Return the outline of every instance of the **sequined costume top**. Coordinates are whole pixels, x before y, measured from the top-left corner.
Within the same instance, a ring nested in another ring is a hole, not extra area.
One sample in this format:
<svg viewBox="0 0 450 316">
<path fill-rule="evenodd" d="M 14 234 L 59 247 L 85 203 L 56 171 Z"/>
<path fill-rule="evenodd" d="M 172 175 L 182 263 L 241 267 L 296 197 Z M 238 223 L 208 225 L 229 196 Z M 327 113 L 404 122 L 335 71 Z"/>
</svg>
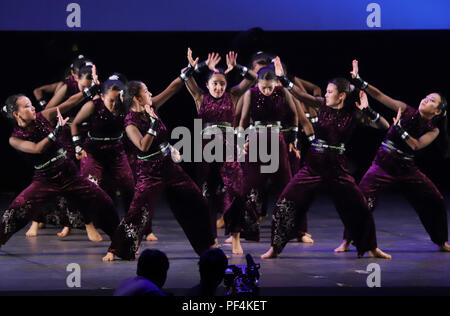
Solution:
<svg viewBox="0 0 450 316">
<path fill-rule="evenodd" d="M 51 124 L 41 113 L 36 113 L 36 119 L 32 122 L 25 128 L 19 126 L 15 127 L 11 136 L 27 141 L 38 143 L 47 137 L 54 129 L 54 128 Z M 23 153 L 28 160 L 36 166 L 45 163 L 54 157 L 58 156 L 59 152 L 58 151 L 62 148 L 61 143 L 61 136 L 59 136 L 56 143 L 51 141 L 51 145 L 45 152 L 38 154 L 33 154 Z"/>
<path fill-rule="evenodd" d="M 217 99 L 213 97 L 208 93 L 203 97 L 203 101 L 198 113 L 199 117 L 201 118 L 203 123 L 210 123 L 227 122 L 232 124 L 234 120 L 235 114 L 235 109 L 231 97 L 230 93 L 226 92 L 221 98 Z"/>
<path fill-rule="evenodd" d="M 124 124 L 125 128 L 130 125 L 136 126 L 142 135 L 145 136 L 150 126 L 151 122 L 146 112 L 138 112 L 130 111 L 126 117 Z M 131 150 L 133 155 L 137 155 L 144 156 L 156 152 L 160 149 L 159 145 L 163 143 L 168 141 L 168 131 L 165 125 L 164 125 L 160 119 L 160 123 L 157 131 L 157 135 L 154 139 L 148 152 L 141 152 L 137 147 L 133 145 Z"/>
<path fill-rule="evenodd" d="M 250 112 L 250 117 L 253 121 L 270 122 L 278 121 L 282 121 L 285 115 L 287 107 L 285 97 L 283 91 L 284 87 L 276 86 L 273 92 L 270 96 L 266 96 L 262 93 L 260 91 L 258 87 L 250 88 L 251 96 Z"/>
</svg>

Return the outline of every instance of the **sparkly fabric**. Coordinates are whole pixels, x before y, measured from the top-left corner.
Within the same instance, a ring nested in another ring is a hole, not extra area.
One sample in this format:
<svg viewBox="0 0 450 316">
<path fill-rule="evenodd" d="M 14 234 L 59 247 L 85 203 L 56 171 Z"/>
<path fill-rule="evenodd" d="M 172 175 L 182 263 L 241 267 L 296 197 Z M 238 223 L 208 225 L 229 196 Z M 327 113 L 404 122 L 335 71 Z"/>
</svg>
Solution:
<svg viewBox="0 0 450 316">
<path fill-rule="evenodd" d="M 376 236 L 373 218 L 368 209 L 366 200 L 363 194 L 356 184 L 347 167 L 347 162 L 345 156 L 334 152 L 319 152 L 310 148 L 303 168 L 293 177 L 280 196 L 273 214 L 272 229 L 272 246 L 279 255 L 289 240 L 298 229 L 299 224 L 313 201 L 315 193 L 320 186 L 324 187 L 330 195 L 343 222 L 345 227 L 349 229 L 355 237 L 355 243 L 360 253 L 376 248 Z M 324 105 L 319 108 L 319 120 L 315 127 L 316 136 L 330 144 L 346 143 L 350 138 L 357 124 L 357 119 L 354 111 L 344 109 L 334 110 Z M 291 211 L 293 206 L 295 212 Z"/>
<path fill-rule="evenodd" d="M 260 92 L 259 88 L 255 87 L 250 89 L 251 95 L 250 116 L 253 121 L 282 121 L 285 116 L 288 109 L 285 99 L 283 91 L 284 87 L 276 86 L 274 92 L 270 96 L 266 96 Z"/>
<path fill-rule="evenodd" d="M 109 193 L 113 200 L 115 197 L 115 189 L 119 189 L 123 197 L 125 210 L 128 210 L 134 195 L 134 177 L 125 152 L 122 141 L 99 141 L 87 139 L 85 146 L 87 153 L 87 157 L 81 160 L 80 166 L 82 175 L 98 185 Z M 94 114 L 89 118 L 89 132 L 91 136 L 101 138 L 114 138 L 120 136 L 124 131 L 124 123 L 125 115 L 120 113 L 116 114 L 110 112 L 106 107 L 101 99 L 97 99 L 93 101 L 95 108 Z"/>
<path fill-rule="evenodd" d="M 376 207 L 379 196 L 384 192 L 395 186 L 399 187 L 406 198 L 416 211 L 423 225 L 434 243 L 441 245 L 448 240 L 447 214 L 443 196 L 429 178 L 418 169 L 413 160 L 405 160 L 397 154 L 389 152 L 382 148 L 380 148 L 371 167 L 365 174 L 360 183 L 360 187 L 368 202 L 369 209 L 373 212 Z M 419 138 L 424 134 L 432 130 L 434 127 L 432 123 L 421 118 L 419 113 L 413 108 L 408 106 L 402 115 L 401 124 L 413 137 Z M 396 146 L 403 151 L 412 152 L 411 149 L 407 151 L 404 145 L 405 143 L 391 128 L 387 136 L 388 140 L 395 142 Z M 350 232 L 346 230 L 343 237 L 348 240 L 352 240 Z"/>
<path fill-rule="evenodd" d="M 174 163 L 169 155 L 160 159 L 146 161 L 136 160 L 136 182 L 135 193 L 130 209 L 118 228 L 112 241 L 109 251 L 121 258 L 127 260 L 134 259 L 144 234 L 151 232 L 150 227 L 155 205 L 161 193 L 166 191 L 170 207 L 192 246 L 199 255 L 214 243 L 214 239 L 210 224 L 207 203 L 198 187 L 179 166 Z M 139 113 L 130 112 L 126 119 L 125 126 L 134 125 L 144 134 L 148 130 L 150 122 L 146 116 Z M 167 130 L 162 123 L 158 130 L 158 136 L 152 141 L 157 144 L 152 146 L 149 152 L 159 150 L 155 146 L 167 141 Z"/>
<path fill-rule="evenodd" d="M 409 133 L 411 137 L 418 139 L 423 135 L 432 130 L 436 127 L 431 120 L 427 120 L 421 117 L 419 110 L 416 109 L 410 106 L 407 106 L 405 111 L 402 114 L 400 122 L 401 126 Z M 394 125 L 391 126 L 387 134 L 386 139 L 392 141 L 396 147 L 406 153 L 414 154 L 414 152 L 394 129 Z"/>
<path fill-rule="evenodd" d="M 218 212 L 224 214 L 225 228 L 225 234 L 241 232 L 243 219 L 242 216 L 243 205 L 242 192 L 242 172 L 240 163 L 224 157 L 225 162 L 214 162 L 210 163 L 204 162 L 196 164 L 196 182 L 202 189 L 204 197 L 207 198 L 210 212 L 210 222 L 214 237 L 217 237 L 216 221 Z M 233 124 L 235 113 L 235 109 L 230 95 L 227 91 L 220 99 L 213 98 L 209 93 L 204 96 L 203 101 L 198 114 L 203 123 L 218 123 L 227 122 Z M 221 137 L 224 153 L 228 145 L 225 138 L 221 135 L 215 135 L 211 138 Z M 203 149 L 211 140 L 205 139 L 203 142 Z"/>
<path fill-rule="evenodd" d="M 64 196 L 70 205 L 79 210 L 85 217 L 87 216 L 93 220 L 95 225 L 100 228 L 111 237 L 117 226 L 119 220 L 111 200 L 106 193 L 89 181 L 80 176 L 75 165 L 71 160 L 65 159 L 42 171 L 36 171 L 32 182 L 24 191 L 19 194 L 5 212 L 0 223 L 0 245 L 4 245 L 12 235 L 27 225 L 32 218 L 38 216 L 49 202 L 53 203 L 57 196 Z"/>
<path fill-rule="evenodd" d="M 202 120 L 203 123 L 228 122 L 232 124 L 234 119 L 235 113 L 235 109 L 231 99 L 230 95 L 227 91 L 221 98 L 217 99 L 214 98 L 208 93 L 204 95 L 202 104 L 199 110 L 198 115 Z"/>
<path fill-rule="evenodd" d="M 245 205 L 244 216 L 245 220 L 243 237 L 248 240 L 259 241 L 259 226 L 256 222 L 259 217 L 264 217 L 267 213 L 266 206 L 267 197 L 270 190 L 277 196 L 288 183 L 292 175 L 288 155 L 288 148 L 284 140 L 282 133 L 279 133 L 279 168 L 276 173 L 270 174 L 265 174 L 261 173 L 262 162 L 249 162 L 248 153 L 243 168 L 245 182 L 244 189 L 244 199 Z M 286 116 L 287 108 L 282 87 L 276 87 L 271 96 L 264 96 L 257 87 L 251 89 L 250 119 L 254 121 L 261 121 L 266 122 L 280 121 Z M 271 136 L 266 134 L 271 130 L 266 131 L 262 130 L 257 132 L 258 142 L 267 138 L 267 148 L 271 148 Z M 269 182 L 272 185 L 268 187 Z"/>
<path fill-rule="evenodd" d="M 26 127 L 24 128 L 16 126 L 11 136 L 24 140 L 33 142 L 38 143 L 45 138 L 54 130 L 54 126 L 44 117 L 43 117 L 41 113 L 36 113 L 36 120 L 31 123 Z M 52 158 L 58 156 L 58 150 L 62 148 L 59 136 L 56 142 L 52 142 L 51 146 L 43 153 L 39 154 L 31 154 L 23 153 L 27 160 L 28 160 L 34 165 L 40 165 L 47 162 Z"/>
<path fill-rule="evenodd" d="M 95 108 L 94 112 L 89 119 L 89 131 L 91 136 L 99 138 L 117 138 L 122 134 L 124 130 L 124 126 L 125 114 L 118 111 L 114 113 L 108 110 L 101 98 L 92 101 L 94 104 Z M 93 143 L 92 141 L 89 143 Z"/>
<path fill-rule="evenodd" d="M 150 120 L 145 112 L 136 112 L 130 111 L 126 117 L 124 124 L 125 128 L 130 125 L 136 126 L 142 135 L 145 136 L 150 126 L 151 121 Z M 150 148 L 148 152 L 145 153 L 140 151 L 137 147 L 131 144 L 130 153 L 133 155 L 138 155 L 145 156 L 156 151 L 160 150 L 159 145 L 163 143 L 168 141 L 168 133 L 167 129 L 161 120 L 157 131 L 157 135 L 154 139 Z"/>
</svg>

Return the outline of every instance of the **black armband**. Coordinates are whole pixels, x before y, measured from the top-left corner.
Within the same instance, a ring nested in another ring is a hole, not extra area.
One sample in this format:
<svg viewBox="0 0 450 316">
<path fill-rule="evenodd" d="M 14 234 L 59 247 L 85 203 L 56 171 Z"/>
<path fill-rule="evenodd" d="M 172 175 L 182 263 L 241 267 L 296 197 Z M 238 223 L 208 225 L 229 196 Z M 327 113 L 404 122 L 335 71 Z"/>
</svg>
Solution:
<svg viewBox="0 0 450 316">
<path fill-rule="evenodd" d="M 249 69 L 248 67 L 240 65 L 241 64 L 236 64 L 235 68 L 240 72 L 240 75 L 244 77 L 244 78 L 252 81 L 256 79 L 250 74 Z"/>
<path fill-rule="evenodd" d="M 100 85 L 95 84 L 90 87 L 83 90 L 83 93 L 84 97 L 85 97 L 92 100 L 95 96 L 96 95 L 100 93 Z"/>
<path fill-rule="evenodd" d="M 361 111 L 365 114 L 370 118 L 372 122 L 376 123 L 380 118 L 381 117 L 379 113 L 378 113 L 369 106 L 365 108 Z"/>
<path fill-rule="evenodd" d="M 159 125 L 159 120 L 152 117 L 150 117 L 151 121 L 149 128 L 147 132 L 147 134 L 151 135 L 155 137 L 157 136 L 157 133 Z"/>
<path fill-rule="evenodd" d="M 38 100 L 38 104 L 39 104 L 41 110 L 44 109 L 48 102 L 47 101 L 42 99 L 43 100 Z"/>
<path fill-rule="evenodd" d="M 400 125 L 400 121 L 398 124 L 394 125 L 394 129 L 397 134 L 401 136 L 400 137 L 404 140 L 407 140 L 410 136 L 408 132 Z"/>
<path fill-rule="evenodd" d="M 82 151 L 84 150 L 82 146 L 82 143 L 81 138 L 79 135 L 75 135 L 71 137 L 75 147 L 75 152 L 77 155 L 81 155 Z"/>
<path fill-rule="evenodd" d="M 357 77 L 352 79 L 352 83 L 358 88 L 361 90 L 365 90 L 368 86 L 369 84 L 360 77 L 358 73 Z"/>
<path fill-rule="evenodd" d="M 181 73 L 179 77 L 184 81 L 187 81 L 192 77 L 195 70 L 194 71 L 194 67 L 192 67 L 189 63 L 189 66 Z"/>
<path fill-rule="evenodd" d="M 196 73 L 199 73 L 203 71 L 208 68 L 208 64 L 207 66 L 206 61 L 202 61 L 204 62 L 197 63 L 194 69 Z"/>
<path fill-rule="evenodd" d="M 290 129 L 287 134 L 287 142 L 290 143 L 294 144 L 295 148 L 298 141 L 298 127 L 294 127 Z"/>
<path fill-rule="evenodd" d="M 282 75 L 284 76 L 278 77 L 278 78 L 282 85 L 289 90 L 292 90 L 293 86 L 294 88 L 294 83 L 291 81 L 289 79 L 286 75 Z"/>
<path fill-rule="evenodd" d="M 307 138 L 310 143 L 312 143 L 316 138 L 315 134 L 309 134 L 311 135 L 306 135 Z"/>
<path fill-rule="evenodd" d="M 51 141 L 56 142 L 56 140 L 63 127 L 59 125 L 59 121 L 58 123 L 53 131 L 47 136 Z"/>
</svg>

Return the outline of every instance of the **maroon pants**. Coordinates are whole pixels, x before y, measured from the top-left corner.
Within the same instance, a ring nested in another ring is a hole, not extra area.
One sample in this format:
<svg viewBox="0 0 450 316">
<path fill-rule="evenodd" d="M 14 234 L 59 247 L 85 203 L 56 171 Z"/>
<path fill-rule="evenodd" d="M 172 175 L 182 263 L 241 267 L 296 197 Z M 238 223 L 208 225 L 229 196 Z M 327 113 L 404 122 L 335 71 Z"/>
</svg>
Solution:
<svg viewBox="0 0 450 316">
<path fill-rule="evenodd" d="M 128 162 L 127 156 L 121 144 L 118 144 L 118 148 L 110 148 L 103 150 L 100 148 L 87 153 L 87 157 L 81 160 L 81 171 L 82 175 L 98 185 L 108 193 L 113 200 L 115 197 L 115 189 L 119 190 L 123 198 L 125 210 L 128 211 L 134 194 L 134 187 L 135 185 L 133 173 Z"/>
<path fill-rule="evenodd" d="M 214 239 L 211 229 L 207 204 L 198 187 L 188 175 L 168 156 L 162 159 L 151 161 L 137 160 L 137 182 L 133 201 L 127 214 L 118 227 L 111 244 L 109 251 L 126 260 L 133 260 L 145 233 L 148 229 L 154 211 L 154 207 L 161 193 L 165 190 L 167 194 L 169 204 L 175 216 L 185 233 L 193 248 L 199 255 L 214 243 Z"/>
<path fill-rule="evenodd" d="M 12 235 L 27 225 L 30 220 L 40 214 L 45 208 L 46 204 L 54 202 L 56 196 L 63 196 L 70 205 L 81 211 L 82 215 L 91 218 L 97 226 L 103 230 L 107 235 L 112 236 L 119 223 L 119 219 L 112 202 L 106 193 L 97 186 L 79 175 L 75 165 L 71 160 L 66 160 L 58 162 L 48 170 L 36 172 L 34 176 L 33 181 L 24 191 L 19 194 L 8 208 L 3 215 L 0 225 L 0 245 L 5 244 Z"/>
<path fill-rule="evenodd" d="M 223 213 L 225 224 L 225 234 L 238 233 L 242 231 L 243 221 L 243 211 L 244 207 L 242 195 L 242 171 L 239 162 L 214 162 L 210 163 L 202 162 L 197 165 L 196 176 L 197 183 L 202 190 L 203 196 L 207 199 L 210 212 L 210 220 L 214 236 L 217 237 L 217 231 L 216 227 L 217 213 Z"/>
<path fill-rule="evenodd" d="M 438 245 L 443 245 L 448 239 L 448 231 L 447 214 L 443 197 L 436 187 L 413 163 L 393 168 L 390 167 L 395 162 L 396 158 L 392 156 L 387 159 L 381 159 L 381 156 L 388 155 L 384 153 L 378 153 L 378 162 L 375 161 L 360 182 L 360 187 L 362 191 L 367 199 L 369 208 L 372 213 L 375 208 L 378 200 L 381 193 L 395 185 L 399 186 L 404 195 L 411 204 L 417 213 L 425 229 L 434 243 Z M 344 239 L 348 240 L 352 240 L 350 232 L 346 230 L 344 233 Z M 383 169 L 378 163 L 383 164 Z"/>
<path fill-rule="evenodd" d="M 272 224 L 272 245 L 276 253 L 281 253 L 289 240 L 295 237 L 299 229 L 298 227 L 313 201 L 315 194 L 319 186 L 323 186 L 330 195 L 344 225 L 355 237 L 355 241 L 359 254 L 377 248 L 374 220 L 368 209 L 365 197 L 346 168 L 344 157 L 335 157 L 317 153 L 310 157 L 314 163 L 307 162 L 306 166 L 302 168 L 288 184 L 279 198 L 274 212 Z M 325 160 L 332 164 L 324 164 Z"/>
</svg>

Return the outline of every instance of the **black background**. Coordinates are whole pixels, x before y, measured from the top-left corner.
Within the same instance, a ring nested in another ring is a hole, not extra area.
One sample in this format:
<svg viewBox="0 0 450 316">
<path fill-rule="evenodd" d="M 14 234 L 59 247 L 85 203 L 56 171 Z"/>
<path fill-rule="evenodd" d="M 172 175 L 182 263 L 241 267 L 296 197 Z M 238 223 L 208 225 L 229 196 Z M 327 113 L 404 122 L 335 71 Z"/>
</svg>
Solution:
<svg viewBox="0 0 450 316">
<path fill-rule="evenodd" d="M 252 53 L 262 50 L 278 55 L 288 65 L 288 72 L 317 84 L 324 90 L 329 79 L 339 76 L 349 77 L 352 59 L 357 58 L 360 63 L 360 73 L 363 78 L 387 94 L 416 108 L 427 94 L 439 91 L 450 97 L 449 75 L 450 67 L 448 47 L 450 47 L 450 31 L 295 32 L 266 32 L 258 28 L 243 32 L 35 32 L 0 32 L 2 55 L 0 99 L 2 103 L 10 94 L 25 93 L 34 102 L 33 89 L 42 85 L 62 80 L 65 69 L 79 53 L 91 58 L 97 66 L 100 80 L 104 80 L 114 72 L 121 72 L 131 80 L 140 80 L 146 83 L 153 95 L 158 94 L 174 79 L 187 64 L 186 53 L 187 47 L 192 47 L 195 56 L 205 59 L 208 52 L 219 52 L 222 56 L 221 66 L 226 68 L 224 55 L 230 50 L 238 51 L 238 63 L 247 64 Z M 8 121 L 2 117 L 0 123 L 1 173 L 0 192 L 17 192 L 30 183 L 32 170 L 8 144 L 11 127 Z M 355 177 L 359 180 L 369 166 L 384 135 L 381 131 L 364 128 L 356 132 L 349 147 L 349 155 Z M 173 128 L 181 125 L 191 127 L 196 114 L 194 103 L 187 91 L 183 89 L 162 108 L 160 114 L 168 127 Z M 448 161 L 442 159 L 433 145 L 419 154 L 418 162 L 421 169 L 444 191 L 450 188 Z M 372 106 L 390 121 L 394 114 L 373 99 L 369 99 Z M 193 170 L 191 163 L 182 165 L 189 173 Z"/>
</svg>

